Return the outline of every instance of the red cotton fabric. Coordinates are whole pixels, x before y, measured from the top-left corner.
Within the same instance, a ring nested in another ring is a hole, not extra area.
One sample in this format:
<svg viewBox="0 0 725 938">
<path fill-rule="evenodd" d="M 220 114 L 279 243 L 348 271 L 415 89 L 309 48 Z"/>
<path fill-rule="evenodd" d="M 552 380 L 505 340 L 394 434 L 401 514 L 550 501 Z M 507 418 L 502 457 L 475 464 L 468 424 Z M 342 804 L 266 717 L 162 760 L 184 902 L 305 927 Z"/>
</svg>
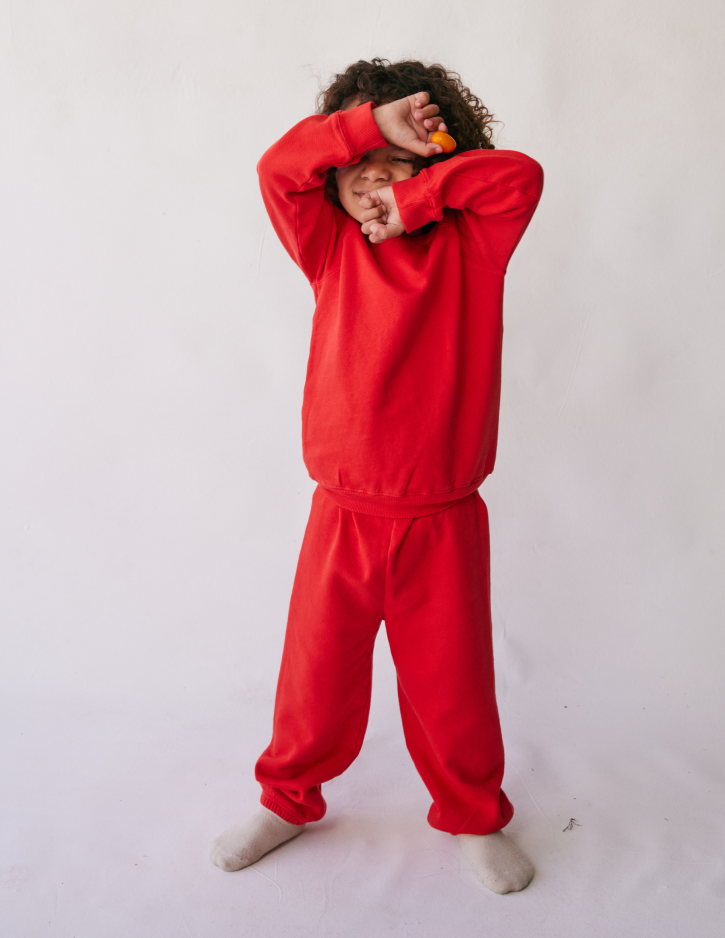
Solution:
<svg viewBox="0 0 725 938">
<path fill-rule="evenodd" d="M 273 740 L 256 765 L 256 777 L 263 787 L 262 804 L 288 822 L 299 824 L 320 819 L 327 809 L 319 786 L 343 772 L 360 753 L 370 706 L 373 645 L 383 618 L 398 677 L 399 699 L 407 747 L 434 801 L 427 819 L 434 828 L 451 833 L 488 834 L 505 827 L 514 811 L 500 787 L 505 764 L 495 694 L 489 594 L 489 543 L 487 509 L 477 492 L 444 510 L 418 518 L 386 518 L 342 509 L 319 486 L 315 491 L 295 578 L 275 706 Z"/>
<path fill-rule="evenodd" d="M 371 103 L 329 116 L 312 116 L 300 122 L 265 153 L 258 166 L 262 195 L 273 225 L 284 246 L 312 284 L 316 303 L 302 413 L 303 458 L 311 478 L 341 499 L 354 500 L 354 509 L 397 517 L 413 517 L 423 507 L 454 501 L 476 490 L 493 468 L 496 450 L 500 391 L 503 284 L 507 265 L 534 212 L 542 189 L 542 170 L 538 163 L 518 151 L 482 150 L 464 152 L 392 186 L 407 234 L 372 245 L 357 221 L 324 197 L 327 169 L 357 163 L 368 150 L 386 146 L 373 117 Z"/>
</svg>

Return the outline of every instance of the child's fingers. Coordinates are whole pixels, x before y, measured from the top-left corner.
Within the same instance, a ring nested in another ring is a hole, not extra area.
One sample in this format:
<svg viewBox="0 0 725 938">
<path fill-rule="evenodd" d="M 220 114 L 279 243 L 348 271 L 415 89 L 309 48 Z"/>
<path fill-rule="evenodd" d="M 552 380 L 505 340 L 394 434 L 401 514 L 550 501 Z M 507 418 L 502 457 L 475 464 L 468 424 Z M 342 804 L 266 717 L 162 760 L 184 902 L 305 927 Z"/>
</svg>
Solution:
<svg viewBox="0 0 725 938">
<path fill-rule="evenodd" d="M 431 132 L 440 131 L 446 132 L 447 128 L 444 121 L 440 118 L 435 118 L 431 119 L 428 119 L 423 122 L 425 127 Z"/>
<path fill-rule="evenodd" d="M 366 223 L 373 222 L 377 219 L 385 220 L 384 216 L 386 214 L 384 206 L 379 206 L 370 210 L 361 212 L 361 222 Z"/>
<path fill-rule="evenodd" d="M 433 103 L 423 108 L 420 108 L 416 110 L 414 115 L 417 120 L 421 120 L 434 117 L 439 113 L 439 107 Z"/>
<path fill-rule="evenodd" d="M 420 155 L 424 157 L 431 157 L 439 154 L 443 152 L 442 148 L 440 145 L 427 142 L 429 143 L 424 144 L 422 150 L 415 152 L 420 152 Z M 409 148 L 412 149 L 412 144 Z"/>
<path fill-rule="evenodd" d="M 396 223 L 392 224 L 384 224 L 376 223 L 370 225 L 369 240 L 373 243 L 377 243 L 397 237 L 405 233 L 405 228 L 401 225 Z"/>
<path fill-rule="evenodd" d="M 406 148 L 420 156 L 426 158 L 436 155 L 442 152 L 442 148 L 438 145 L 418 140 L 406 142 Z"/>
<path fill-rule="evenodd" d="M 360 204 L 361 210 L 366 211 L 372 211 L 377 210 L 385 207 L 381 201 L 378 196 L 378 199 L 360 198 Z"/>
<path fill-rule="evenodd" d="M 360 197 L 361 204 L 368 203 L 371 205 L 376 205 L 380 203 L 380 199 L 378 194 L 373 190 L 364 195 Z M 366 207 L 370 207 L 367 204 Z"/>
<path fill-rule="evenodd" d="M 387 224 L 387 214 L 385 214 L 380 217 L 373 218 L 362 221 L 362 232 L 365 234 L 370 234 L 373 225 Z"/>
<path fill-rule="evenodd" d="M 387 218 L 384 217 L 380 218 L 375 218 L 363 220 L 361 222 L 363 230 L 363 233 L 368 234 L 370 230 L 371 225 L 379 223 L 386 223 Z"/>
</svg>

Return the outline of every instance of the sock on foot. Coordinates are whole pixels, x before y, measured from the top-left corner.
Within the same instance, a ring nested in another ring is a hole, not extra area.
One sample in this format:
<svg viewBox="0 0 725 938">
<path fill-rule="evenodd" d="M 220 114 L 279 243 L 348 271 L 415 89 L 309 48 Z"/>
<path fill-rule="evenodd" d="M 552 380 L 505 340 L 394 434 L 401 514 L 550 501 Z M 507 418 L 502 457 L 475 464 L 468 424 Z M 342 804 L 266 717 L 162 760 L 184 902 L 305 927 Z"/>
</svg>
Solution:
<svg viewBox="0 0 725 938">
<path fill-rule="evenodd" d="M 485 835 L 477 835 L 463 834 L 459 835 L 462 849 L 480 882 L 488 889 L 501 895 L 522 890 L 531 882 L 535 872 L 533 864 L 523 852 L 501 831 Z"/>
<path fill-rule="evenodd" d="M 223 870 L 230 872 L 239 870 L 254 863 L 271 850 L 301 833 L 306 825 L 296 825 L 288 822 L 263 807 L 246 821 L 225 831 L 211 844 L 210 857 L 213 863 Z"/>
</svg>

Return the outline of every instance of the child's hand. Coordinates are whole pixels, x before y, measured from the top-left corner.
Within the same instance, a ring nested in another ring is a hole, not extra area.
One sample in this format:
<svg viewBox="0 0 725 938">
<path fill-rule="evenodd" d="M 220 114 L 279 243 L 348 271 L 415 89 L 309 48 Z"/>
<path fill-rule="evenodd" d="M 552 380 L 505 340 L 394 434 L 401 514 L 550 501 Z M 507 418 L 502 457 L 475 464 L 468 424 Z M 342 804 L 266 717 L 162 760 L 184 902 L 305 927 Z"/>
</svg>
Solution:
<svg viewBox="0 0 725 938">
<path fill-rule="evenodd" d="M 438 115 L 439 109 L 437 105 L 429 103 L 430 97 L 429 92 L 420 92 L 373 109 L 372 114 L 383 136 L 388 143 L 411 151 L 423 157 L 430 157 L 443 152 L 440 146 L 428 142 L 430 134 L 436 131 L 447 131 L 446 125 Z"/>
<path fill-rule="evenodd" d="M 362 215 L 362 233 L 368 235 L 371 243 L 378 243 L 398 236 L 406 232 L 398 210 L 392 186 L 384 186 L 373 191 L 362 198 L 360 204 L 363 210 Z"/>
</svg>

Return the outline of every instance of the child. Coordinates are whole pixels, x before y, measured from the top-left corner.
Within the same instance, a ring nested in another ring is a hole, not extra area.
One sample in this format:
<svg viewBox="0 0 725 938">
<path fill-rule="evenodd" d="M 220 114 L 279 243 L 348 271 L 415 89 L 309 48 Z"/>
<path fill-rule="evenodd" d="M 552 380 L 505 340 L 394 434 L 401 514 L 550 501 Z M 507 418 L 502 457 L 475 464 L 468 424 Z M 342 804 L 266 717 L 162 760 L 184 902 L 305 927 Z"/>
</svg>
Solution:
<svg viewBox="0 0 725 938">
<path fill-rule="evenodd" d="M 255 767 L 264 806 L 248 821 L 223 833 L 212 846 L 212 861 L 228 872 L 247 866 L 325 815 L 321 784 L 344 772 L 360 751 L 368 718 L 374 637 L 384 619 L 398 678 L 399 698 L 407 747 L 434 801 L 427 819 L 434 828 L 457 836 L 481 883 L 498 893 L 522 890 L 534 876 L 531 862 L 502 831 L 514 812 L 501 787 L 504 759 L 495 694 L 491 635 L 487 510 L 477 490 L 494 466 L 500 391 L 503 283 L 507 264 L 535 211 L 542 187 L 541 166 L 521 153 L 495 150 L 490 140 L 490 114 L 454 74 L 437 65 L 376 60 L 352 64 L 323 94 L 321 113 L 301 121 L 263 155 L 258 167 L 264 203 L 280 240 L 313 285 L 316 304 L 302 415 L 304 460 L 317 486 L 295 577 L 275 706 L 273 739 Z M 429 140 L 434 131 L 450 131 L 458 147 L 450 156 Z"/>
</svg>

